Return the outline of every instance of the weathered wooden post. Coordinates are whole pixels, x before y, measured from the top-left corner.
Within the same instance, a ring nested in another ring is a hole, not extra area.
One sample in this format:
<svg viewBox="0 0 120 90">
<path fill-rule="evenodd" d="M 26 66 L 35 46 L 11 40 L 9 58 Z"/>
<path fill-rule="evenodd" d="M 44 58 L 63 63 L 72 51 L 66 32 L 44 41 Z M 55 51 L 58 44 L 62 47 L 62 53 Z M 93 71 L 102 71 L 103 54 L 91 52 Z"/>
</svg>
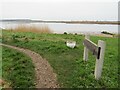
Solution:
<svg viewBox="0 0 120 90">
<path fill-rule="evenodd" d="M 106 44 L 104 41 L 100 40 L 98 41 L 98 45 L 97 45 L 88 38 L 91 38 L 87 35 L 86 34 L 85 39 L 83 43 L 85 47 L 84 48 L 84 54 L 83 58 L 86 62 L 88 59 L 88 50 L 92 52 L 94 56 L 95 55 L 96 56 L 96 60 L 95 71 L 94 76 L 95 74 L 95 79 L 98 80 L 102 77 L 101 76 L 103 64 L 104 57 Z"/>
<path fill-rule="evenodd" d="M 95 72 L 95 79 L 99 80 L 101 76 L 103 64 L 104 56 L 106 44 L 104 41 L 100 40 L 98 42 L 98 47 L 100 47 L 100 53 L 99 60 L 97 57 L 96 59 Z"/>
<path fill-rule="evenodd" d="M 84 53 L 83 60 L 86 61 L 88 60 L 88 48 L 86 47 L 84 47 Z M 88 39 L 89 41 L 90 37 L 89 35 L 85 35 L 85 39 Z"/>
</svg>

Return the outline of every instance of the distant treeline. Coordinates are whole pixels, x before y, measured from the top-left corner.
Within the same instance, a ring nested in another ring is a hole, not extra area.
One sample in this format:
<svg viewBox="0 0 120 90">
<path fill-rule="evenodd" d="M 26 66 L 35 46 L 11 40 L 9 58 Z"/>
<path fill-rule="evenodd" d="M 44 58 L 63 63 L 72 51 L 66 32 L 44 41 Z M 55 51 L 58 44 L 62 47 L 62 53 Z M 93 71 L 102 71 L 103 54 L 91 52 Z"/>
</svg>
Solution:
<svg viewBox="0 0 120 90">
<path fill-rule="evenodd" d="M 109 24 L 116 25 L 120 25 L 120 21 L 54 21 L 50 20 L 52 21 L 47 20 L 47 21 L 42 20 L 38 20 L 24 19 L 7 19 L 5 20 L 0 20 L 0 22 L 17 22 L 30 23 L 60 23 L 73 24 Z"/>
</svg>

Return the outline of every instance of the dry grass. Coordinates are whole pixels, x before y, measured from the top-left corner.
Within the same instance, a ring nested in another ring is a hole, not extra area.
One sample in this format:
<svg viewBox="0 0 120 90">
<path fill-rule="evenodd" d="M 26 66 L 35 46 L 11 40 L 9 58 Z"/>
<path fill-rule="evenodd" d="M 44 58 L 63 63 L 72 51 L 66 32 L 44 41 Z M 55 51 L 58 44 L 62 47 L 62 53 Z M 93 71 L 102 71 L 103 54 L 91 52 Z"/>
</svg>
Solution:
<svg viewBox="0 0 120 90">
<path fill-rule="evenodd" d="M 38 27 L 34 26 L 29 26 L 21 25 L 19 26 L 15 27 L 17 28 L 11 29 L 11 30 L 15 32 L 28 32 L 41 33 L 52 33 L 52 32 L 48 26 L 42 26 Z"/>
</svg>

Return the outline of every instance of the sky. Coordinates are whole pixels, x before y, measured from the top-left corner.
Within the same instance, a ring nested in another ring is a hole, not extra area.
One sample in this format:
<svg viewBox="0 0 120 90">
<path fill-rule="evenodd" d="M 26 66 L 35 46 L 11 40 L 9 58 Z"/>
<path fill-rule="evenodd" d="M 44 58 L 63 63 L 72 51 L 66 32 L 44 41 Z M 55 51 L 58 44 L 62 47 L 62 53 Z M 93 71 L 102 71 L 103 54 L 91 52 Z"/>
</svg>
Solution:
<svg viewBox="0 0 120 90">
<path fill-rule="evenodd" d="M 48 0 L 28 0 L 2 0 L 0 4 L 0 18 L 3 19 L 33 19 L 38 20 L 36 19 L 43 20 L 108 20 L 118 20 L 118 1 L 120 0 L 78 0 L 80 1 L 76 0 Z"/>
</svg>

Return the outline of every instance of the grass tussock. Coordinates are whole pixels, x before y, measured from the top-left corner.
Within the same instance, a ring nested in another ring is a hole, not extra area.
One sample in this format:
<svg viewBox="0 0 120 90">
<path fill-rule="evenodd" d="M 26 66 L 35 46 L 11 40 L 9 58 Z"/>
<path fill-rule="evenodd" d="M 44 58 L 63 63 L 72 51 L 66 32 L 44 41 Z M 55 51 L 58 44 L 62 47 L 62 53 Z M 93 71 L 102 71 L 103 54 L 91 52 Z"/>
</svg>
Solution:
<svg viewBox="0 0 120 90">
<path fill-rule="evenodd" d="M 16 28 L 12 29 L 11 30 L 15 32 L 27 32 L 40 33 L 52 33 L 52 32 L 48 26 L 39 26 L 41 27 L 31 26 L 22 25 L 18 26 Z"/>
</svg>

